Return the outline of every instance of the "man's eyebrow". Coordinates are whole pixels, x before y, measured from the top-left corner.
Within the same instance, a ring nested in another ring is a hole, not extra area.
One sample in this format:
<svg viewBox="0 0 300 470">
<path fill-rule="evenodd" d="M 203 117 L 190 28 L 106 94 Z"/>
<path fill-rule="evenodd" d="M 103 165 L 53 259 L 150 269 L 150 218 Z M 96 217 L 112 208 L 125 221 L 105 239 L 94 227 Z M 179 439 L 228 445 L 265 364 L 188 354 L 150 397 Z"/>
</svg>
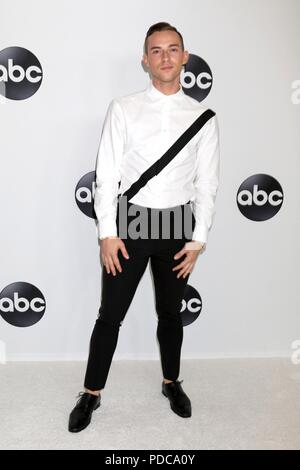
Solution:
<svg viewBox="0 0 300 470">
<path fill-rule="evenodd" d="M 154 46 L 150 48 L 150 50 L 155 49 L 161 49 L 161 46 Z M 175 44 L 171 44 L 167 47 L 171 47 L 175 46 L 179 47 L 179 44 L 177 43 Z"/>
</svg>

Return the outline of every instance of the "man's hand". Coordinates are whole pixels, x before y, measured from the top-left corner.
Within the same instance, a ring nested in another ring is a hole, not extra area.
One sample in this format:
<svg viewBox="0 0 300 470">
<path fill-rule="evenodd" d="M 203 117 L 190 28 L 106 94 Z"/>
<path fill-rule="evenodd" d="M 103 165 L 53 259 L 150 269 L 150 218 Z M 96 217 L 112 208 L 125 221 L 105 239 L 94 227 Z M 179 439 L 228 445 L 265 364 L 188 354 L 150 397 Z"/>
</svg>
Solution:
<svg viewBox="0 0 300 470">
<path fill-rule="evenodd" d="M 186 255 L 183 261 L 172 269 L 172 271 L 180 270 L 177 276 L 178 279 L 182 274 L 184 279 L 189 273 L 191 273 L 195 265 L 198 255 L 202 252 L 204 247 L 205 247 L 205 243 L 194 241 L 190 241 L 192 242 L 187 242 L 181 250 L 175 254 L 174 259 L 181 258 L 184 254 Z"/>
<path fill-rule="evenodd" d="M 101 257 L 104 265 L 108 273 L 112 272 L 115 277 L 116 273 L 116 267 L 119 272 L 123 272 L 118 258 L 118 254 L 119 248 L 126 259 L 129 259 L 129 255 L 127 251 L 124 242 L 118 237 L 114 238 L 105 238 L 100 241 L 101 253 Z"/>
</svg>

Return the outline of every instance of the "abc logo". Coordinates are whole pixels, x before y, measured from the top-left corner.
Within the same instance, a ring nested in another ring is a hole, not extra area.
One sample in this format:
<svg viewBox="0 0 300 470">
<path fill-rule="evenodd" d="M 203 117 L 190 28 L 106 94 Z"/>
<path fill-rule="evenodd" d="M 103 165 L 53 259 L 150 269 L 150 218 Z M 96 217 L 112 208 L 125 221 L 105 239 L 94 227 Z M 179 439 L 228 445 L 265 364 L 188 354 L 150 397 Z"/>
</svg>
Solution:
<svg viewBox="0 0 300 470">
<path fill-rule="evenodd" d="M 91 171 L 82 177 L 77 184 L 75 191 L 75 198 L 77 205 L 82 212 L 89 217 L 96 219 L 96 215 L 94 209 L 94 202 L 96 171 Z"/>
<path fill-rule="evenodd" d="M 280 209 L 283 202 L 283 191 L 278 181 L 270 175 L 262 174 L 256 174 L 246 179 L 239 188 L 237 194 L 237 204 L 240 211 L 247 218 L 254 221 L 263 221 L 272 218 Z"/>
<path fill-rule="evenodd" d="M 22 327 L 28 327 L 40 321 L 45 312 L 46 305 L 44 296 L 36 286 L 26 282 L 17 282 L 8 285 L 0 292 L 0 313 L 4 320 L 13 326 Z"/>
<path fill-rule="evenodd" d="M 184 70 L 182 70 L 180 78 L 181 80 L 181 84 L 185 93 L 200 102 L 209 94 L 213 82 L 212 73 L 207 63 L 201 58 L 193 54 L 190 54 L 188 62 L 185 66 Z"/>
<path fill-rule="evenodd" d="M 181 313 L 182 323 L 184 327 L 194 322 L 200 314 L 202 307 L 202 301 L 200 296 L 197 290 L 189 285 L 186 285 L 184 293 L 184 296 L 182 300 L 182 307 L 180 313 Z"/>
<path fill-rule="evenodd" d="M 25 48 L 19 47 L 9 47 L 0 51 L 0 93 L 7 98 L 13 100 L 22 100 L 31 97 L 40 87 L 42 80 L 42 70 L 40 62 L 35 55 Z"/>
<path fill-rule="evenodd" d="M 84 214 L 91 218 L 96 219 L 96 214 L 94 210 L 94 199 L 96 184 L 96 171 L 91 171 L 83 176 L 79 181 L 76 186 L 75 191 L 75 200 L 78 207 Z M 120 181 L 119 183 L 118 183 L 120 188 Z"/>
</svg>

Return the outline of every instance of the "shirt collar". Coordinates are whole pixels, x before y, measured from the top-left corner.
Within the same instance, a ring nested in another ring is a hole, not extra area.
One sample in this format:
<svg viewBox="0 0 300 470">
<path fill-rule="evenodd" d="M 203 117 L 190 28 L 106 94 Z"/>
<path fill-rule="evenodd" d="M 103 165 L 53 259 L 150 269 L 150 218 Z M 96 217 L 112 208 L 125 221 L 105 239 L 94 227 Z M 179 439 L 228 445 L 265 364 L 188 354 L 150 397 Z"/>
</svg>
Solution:
<svg viewBox="0 0 300 470">
<path fill-rule="evenodd" d="M 153 84 L 152 80 L 151 79 L 146 90 L 147 94 L 154 100 L 169 100 L 171 101 L 181 99 L 185 94 L 183 90 L 181 83 L 180 85 L 180 89 L 176 92 L 172 94 L 168 95 L 165 94 L 158 90 Z"/>
</svg>

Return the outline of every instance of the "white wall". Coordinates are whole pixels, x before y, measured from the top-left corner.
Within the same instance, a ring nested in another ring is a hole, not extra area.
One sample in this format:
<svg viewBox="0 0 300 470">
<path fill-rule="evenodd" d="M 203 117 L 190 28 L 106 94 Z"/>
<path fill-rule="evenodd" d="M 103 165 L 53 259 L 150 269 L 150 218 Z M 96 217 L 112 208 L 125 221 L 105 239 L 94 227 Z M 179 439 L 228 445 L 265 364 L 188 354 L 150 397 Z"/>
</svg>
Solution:
<svg viewBox="0 0 300 470">
<path fill-rule="evenodd" d="M 77 208 L 74 198 L 75 185 L 83 175 L 95 169 L 96 155 L 103 121 L 108 103 L 114 97 L 144 89 L 150 79 L 141 66 L 143 40 L 149 26 L 158 21 L 168 21 L 182 32 L 187 50 L 207 61 L 213 72 L 214 82 L 210 93 L 203 103 L 217 112 L 220 126 L 221 158 L 221 182 L 217 198 L 216 216 L 205 253 L 200 256 L 188 283 L 199 291 L 203 301 L 203 309 L 198 319 L 184 329 L 182 357 L 290 355 L 292 341 L 300 337 L 299 302 L 299 157 L 300 141 L 299 122 L 300 104 L 292 103 L 292 83 L 300 77 L 299 61 L 300 41 L 300 4 L 298 0 L 215 0 L 205 1 L 153 0 L 149 2 L 135 0 L 85 1 L 0 1 L 1 49 L 12 46 L 26 47 L 39 58 L 43 68 L 43 82 L 37 93 L 27 100 L 7 100 L 0 104 L 1 134 L 1 247 L 0 291 L 11 282 L 24 281 L 34 284 L 43 292 L 48 305 L 41 321 L 28 328 L 13 327 L 0 317 L 0 340 L 5 341 L 8 359 L 86 359 L 89 339 L 98 312 L 101 290 L 101 270 L 95 223 Z M 121 329 L 115 358 L 159 358 L 153 288 L 149 267 L 139 286 Z M 271 174 L 281 183 L 284 193 L 284 203 L 277 215 L 263 222 L 250 221 L 239 212 L 236 202 L 236 193 L 243 180 L 255 173 Z"/>
</svg>

